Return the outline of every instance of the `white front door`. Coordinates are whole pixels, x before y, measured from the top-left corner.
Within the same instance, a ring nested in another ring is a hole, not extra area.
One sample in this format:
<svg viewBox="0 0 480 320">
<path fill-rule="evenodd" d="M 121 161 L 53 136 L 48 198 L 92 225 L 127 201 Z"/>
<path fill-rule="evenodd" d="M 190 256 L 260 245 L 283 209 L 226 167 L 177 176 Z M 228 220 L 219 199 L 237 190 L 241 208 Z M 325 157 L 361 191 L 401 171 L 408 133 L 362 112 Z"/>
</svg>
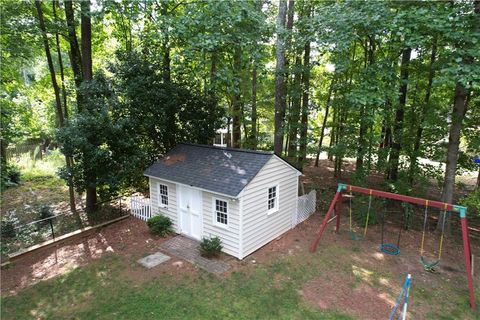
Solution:
<svg viewBox="0 0 480 320">
<path fill-rule="evenodd" d="M 180 185 L 176 185 L 178 186 L 179 204 L 180 225 L 181 233 L 193 238 L 200 240 L 202 236 L 203 227 L 202 206 L 202 191 L 189 187 Z"/>
</svg>

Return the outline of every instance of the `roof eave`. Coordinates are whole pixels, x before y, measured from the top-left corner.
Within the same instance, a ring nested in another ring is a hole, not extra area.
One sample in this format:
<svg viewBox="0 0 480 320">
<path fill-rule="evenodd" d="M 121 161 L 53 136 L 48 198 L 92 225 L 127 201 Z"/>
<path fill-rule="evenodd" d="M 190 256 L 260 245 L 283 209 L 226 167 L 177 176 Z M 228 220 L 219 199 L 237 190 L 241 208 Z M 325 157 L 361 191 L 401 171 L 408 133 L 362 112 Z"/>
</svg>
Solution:
<svg viewBox="0 0 480 320">
<path fill-rule="evenodd" d="M 163 178 L 164 177 L 159 177 L 151 175 L 144 173 L 144 176 L 150 178 L 162 180 L 170 183 L 177 184 L 197 189 L 203 191 L 209 192 L 218 195 L 229 198 L 236 199 L 240 198 L 242 194 L 245 187 L 236 195 L 232 195 L 226 194 L 212 190 L 207 189 L 194 186 L 175 181 Z"/>
</svg>

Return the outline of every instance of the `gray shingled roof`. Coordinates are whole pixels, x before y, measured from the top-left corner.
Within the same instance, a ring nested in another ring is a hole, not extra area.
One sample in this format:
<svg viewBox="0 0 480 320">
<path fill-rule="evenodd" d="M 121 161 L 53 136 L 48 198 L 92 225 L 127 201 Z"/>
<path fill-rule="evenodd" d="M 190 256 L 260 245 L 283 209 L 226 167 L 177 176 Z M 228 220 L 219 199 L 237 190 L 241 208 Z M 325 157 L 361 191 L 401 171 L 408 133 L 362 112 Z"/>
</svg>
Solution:
<svg viewBox="0 0 480 320">
<path fill-rule="evenodd" d="M 273 153 L 202 145 L 182 143 L 178 145 L 163 157 L 148 168 L 144 173 L 147 176 L 155 177 L 200 188 L 214 192 L 232 196 L 237 196 L 267 162 L 270 158 L 274 156 Z"/>
</svg>

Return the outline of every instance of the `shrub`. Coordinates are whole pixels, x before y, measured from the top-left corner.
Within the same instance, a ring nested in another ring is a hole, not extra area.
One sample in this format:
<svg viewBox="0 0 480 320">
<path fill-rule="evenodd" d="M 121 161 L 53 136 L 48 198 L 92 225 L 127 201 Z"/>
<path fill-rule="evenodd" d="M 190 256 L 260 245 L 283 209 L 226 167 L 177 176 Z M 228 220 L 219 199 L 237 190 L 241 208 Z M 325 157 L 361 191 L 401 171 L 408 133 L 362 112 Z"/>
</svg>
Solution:
<svg viewBox="0 0 480 320">
<path fill-rule="evenodd" d="M 49 205 L 42 205 L 38 211 L 37 220 L 41 220 L 49 218 L 54 216 L 54 215 Z M 38 226 L 40 227 L 51 224 L 50 223 L 49 220 L 43 220 L 45 221 L 38 222 Z"/>
<path fill-rule="evenodd" d="M 8 170 L 8 177 L 11 183 L 15 183 L 16 184 L 20 183 L 21 175 L 20 171 L 17 167 L 13 166 L 10 166 Z"/>
<path fill-rule="evenodd" d="M 215 257 L 219 255 L 223 247 L 221 240 L 219 237 L 215 236 L 216 237 L 208 238 L 202 238 L 201 242 L 200 243 L 200 250 L 202 255 L 206 257 Z"/>
<path fill-rule="evenodd" d="M 20 183 L 21 178 L 21 174 L 19 170 L 15 165 L 8 164 L 6 165 L 2 165 L 1 167 L 0 180 L 0 190 L 4 190 L 12 186 L 15 186 Z"/>
<path fill-rule="evenodd" d="M 16 235 L 14 223 L 12 220 L 2 220 L 1 223 L 1 238 L 4 239 L 14 238 Z"/>
<path fill-rule="evenodd" d="M 172 225 L 172 221 L 167 217 L 163 215 L 157 215 L 147 220 L 147 224 L 149 228 L 152 233 L 159 236 L 164 237 L 173 232 Z"/>
</svg>

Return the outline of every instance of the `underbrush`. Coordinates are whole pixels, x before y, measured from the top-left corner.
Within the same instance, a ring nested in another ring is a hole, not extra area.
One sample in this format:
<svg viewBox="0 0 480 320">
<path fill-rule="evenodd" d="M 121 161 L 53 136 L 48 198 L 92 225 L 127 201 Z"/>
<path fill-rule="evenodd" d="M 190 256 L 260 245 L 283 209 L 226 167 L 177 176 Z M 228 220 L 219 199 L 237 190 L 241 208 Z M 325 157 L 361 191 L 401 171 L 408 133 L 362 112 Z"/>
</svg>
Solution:
<svg viewBox="0 0 480 320">
<path fill-rule="evenodd" d="M 20 169 L 23 181 L 35 181 L 42 182 L 48 179 L 45 177 L 52 178 L 56 178 L 54 179 L 59 180 L 57 173 L 60 167 L 64 166 L 64 158 L 58 149 L 49 152 L 44 156 L 42 160 L 38 160 L 32 159 L 29 154 L 24 154 L 17 159 L 17 165 Z"/>
</svg>

